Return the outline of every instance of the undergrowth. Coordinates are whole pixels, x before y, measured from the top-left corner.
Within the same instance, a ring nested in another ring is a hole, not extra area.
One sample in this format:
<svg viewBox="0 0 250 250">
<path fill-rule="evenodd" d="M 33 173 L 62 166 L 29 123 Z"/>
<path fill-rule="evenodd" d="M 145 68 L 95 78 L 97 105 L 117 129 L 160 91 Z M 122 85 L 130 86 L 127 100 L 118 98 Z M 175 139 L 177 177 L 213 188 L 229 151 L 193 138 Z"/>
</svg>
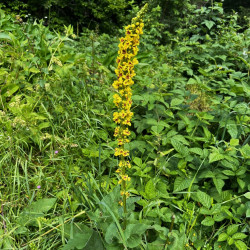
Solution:
<svg viewBox="0 0 250 250">
<path fill-rule="evenodd" d="M 139 62 L 135 67 L 136 74 L 134 78 L 131 135 L 131 141 L 129 145 L 131 168 L 127 170 L 131 180 L 127 190 L 131 195 L 127 200 L 127 228 L 122 228 L 122 207 L 118 205 L 120 194 L 116 170 L 118 165 L 114 152 L 116 144 L 113 134 L 115 127 L 112 115 L 114 111 L 112 83 L 115 79 L 118 38 L 86 31 L 81 37 L 76 37 L 71 26 L 65 28 L 65 33 L 57 33 L 48 29 L 40 21 L 22 23 L 0 10 L 0 139 L 0 190 L 1 210 L 0 249 L 7 249 L 175 249 L 248 249 L 249 244 L 250 190 L 250 148 L 249 144 L 250 118 L 250 91 L 249 82 L 250 66 L 249 59 L 250 31 L 249 27 L 243 31 L 237 22 L 238 15 L 225 15 L 220 3 L 214 3 L 213 7 L 195 9 L 193 14 L 185 17 L 184 24 L 175 35 L 166 34 L 172 43 L 161 46 L 157 31 L 163 27 L 146 23 L 137 58 Z M 147 14 L 145 19 L 157 20 L 157 10 Z"/>
</svg>

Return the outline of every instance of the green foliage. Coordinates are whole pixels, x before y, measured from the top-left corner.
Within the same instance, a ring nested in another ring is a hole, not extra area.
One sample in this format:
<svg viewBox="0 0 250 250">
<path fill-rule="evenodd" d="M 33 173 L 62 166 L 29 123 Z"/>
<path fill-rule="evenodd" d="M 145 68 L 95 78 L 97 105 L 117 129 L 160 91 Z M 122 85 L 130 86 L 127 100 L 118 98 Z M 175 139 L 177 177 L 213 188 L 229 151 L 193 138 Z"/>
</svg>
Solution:
<svg viewBox="0 0 250 250">
<path fill-rule="evenodd" d="M 138 56 L 139 63 L 136 67 L 135 85 L 133 85 L 133 120 L 131 140 L 129 144 L 132 166 L 128 174 L 132 177 L 128 188 L 131 196 L 128 200 L 128 215 L 124 217 L 123 210 L 118 204 L 120 197 L 116 174 L 117 160 L 112 156 L 115 145 L 113 134 L 114 127 L 111 116 L 113 109 L 111 84 L 115 78 L 113 73 L 119 38 L 87 31 L 80 37 L 75 37 L 72 26 L 65 27 L 63 32 L 53 32 L 39 21 L 23 23 L 0 11 L 0 56 L 1 60 L 0 79 L 0 172 L 0 198 L 2 202 L 2 224 L 0 248 L 61 249 L 206 249 L 247 249 L 250 211 L 249 152 L 250 113 L 249 108 L 250 93 L 249 84 L 249 28 L 244 30 L 238 23 L 238 14 L 226 15 L 218 2 L 199 8 L 189 6 L 190 15 L 178 13 L 184 17 L 185 25 L 176 26 L 176 36 L 165 33 L 162 24 L 158 22 L 163 12 L 162 7 L 152 6 L 152 13 L 146 17 L 148 22 Z M 119 8 L 110 1 L 106 8 Z M 159 45 L 163 41 L 171 41 L 166 45 Z M 52 5 L 64 2 L 52 1 Z M 124 219 L 128 226 L 124 230 Z"/>
</svg>

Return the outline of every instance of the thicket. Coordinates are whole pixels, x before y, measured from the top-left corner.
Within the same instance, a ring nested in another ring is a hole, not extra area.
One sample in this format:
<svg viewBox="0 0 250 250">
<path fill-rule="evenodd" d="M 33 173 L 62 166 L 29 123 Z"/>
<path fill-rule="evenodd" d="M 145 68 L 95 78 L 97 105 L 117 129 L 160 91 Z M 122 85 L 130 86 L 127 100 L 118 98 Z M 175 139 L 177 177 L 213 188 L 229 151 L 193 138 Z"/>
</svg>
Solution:
<svg viewBox="0 0 250 250">
<path fill-rule="evenodd" d="M 239 14 L 225 15 L 221 4 L 214 2 L 212 6 L 193 6 L 183 18 L 182 24 L 173 33 L 164 31 L 159 19 L 162 13 L 159 7 L 153 7 L 144 18 L 146 24 L 137 56 L 139 64 L 135 66 L 136 75 L 133 87 L 133 114 L 130 142 L 127 148 L 130 152 L 131 168 L 127 171 L 131 179 L 127 187 L 130 194 L 127 204 L 126 229 L 121 226 L 125 216 L 119 202 L 121 198 L 116 170 L 118 163 L 113 151 L 117 146 L 114 136 L 115 125 L 112 114 L 115 110 L 113 99 L 116 61 L 119 39 L 124 31 L 118 31 L 115 37 L 86 30 L 79 38 L 74 34 L 72 26 L 64 26 L 64 31 L 52 31 L 41 21 L 31 21 L 23 22 L 0 10 L 0 185 L 1 214 L 0 249 L 147 249 L 151 250 L 166 249 L 246 249 L 250 244 L 249 232 L 250 202 L 250 134 L 250 78 L 250 67 L 249 58 L 250 36 L 249 19 L 243 28 L 238 22 Z M 161 46 L 163 40 L 169 43 Z"/>
<path fill-rule="evenodd" d="M 86 28 L 93 30 L 115 35 L 120 28 L 126 23 L 129 23 L 131 19 L 142 5 L 149 3 L 149 12 L 154 11 L 155 7 L 160 12 L 157 21 L 162 25 L 161 36 L 164 31 L 174 33 L 183 23 L 183 18 L 191 14 L 193 8 L 209 7 L 213 5 L 213 0 L 128 0 L 73 0 L 69 2 L 68 0 L 15 0 L 2 0 L 0 4 L 4 10 L 11 14 L 14 13 L 19 16 L 25 21 L 39 19 L 44 19 L 44 25 L 47 25 L 56 30 L 63 30 L 63 25 L 72 25 L 74 28 L 77 34 L 86 30 Z M 230 0 L 224 0 L 223 3 L 224 10 L 228 12 L 238 11 L 242 26 L 245 24 L 244 16 L 249 16 L 250 4 L 243 0 L 234 1 Z"/>
</svg>

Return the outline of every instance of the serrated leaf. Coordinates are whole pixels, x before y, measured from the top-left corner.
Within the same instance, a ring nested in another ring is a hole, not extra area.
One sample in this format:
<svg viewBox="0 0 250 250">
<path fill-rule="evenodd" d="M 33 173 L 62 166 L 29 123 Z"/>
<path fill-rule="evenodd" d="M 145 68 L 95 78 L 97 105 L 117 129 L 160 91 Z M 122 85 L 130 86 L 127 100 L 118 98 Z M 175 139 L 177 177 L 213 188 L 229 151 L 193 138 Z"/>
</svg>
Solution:
<svg viewBox="0 0 250 250">
<path fill-rule="evenodd" d="M 234 243 L 236 247 L 240 250 L 247 250 L 247 245 L 242 241 L 238 240 L 237 239 Z"/>
<path fill-rule="evenodd" d="M 194 148 L 190 148 L 189 151 L 196 154 L 201 155 L 199 156 L 203 155 L 203 150 L 200 148 L 196 147 Z"/>
<path fill-rule="evenodd" d="M 215 222 L 213 218 L 209 216 L 208 216 L 200 223 L 205 226 L 210 226 L 214 225 Z"/>
<path fill-rule="evenodd" d="M 175 180 L 174 185 L 174 192 L 178 192 L 188 188 L 192 181 L 191 179 L 185 179 L 181 177 L 177 177 Z"/>
<path fill-rule="evenodd" d="M 238 231 L 238 228 L 239 226 L 235 224 L 228 226 L 227 230 L 227 234 L 230 236 L 234 234 Z"/>
<path fill-rule="evenodd" d="M 244 239 L 248 236 L 246 234 L 242 233 L 235 233 L 232 237 L 233 239 L 238 240 Z"/>
<path fill-rule="evenodd" d="M 210 163 L 224 159 L 224 155 L 221 154 L 217 152 L 214 152 L 210 154 L 209 157 L 209 163 Z"/>
<path fill-rule="evenodd" d="M 177 152 L 184 156 L 187 156 L 189 152 L 188 148 L 184 146 L 181 142 L 172 138 L 171 139 L 171 143 Z"/>
<path fill-rule="evenodd" d="M 221 194 L 223 186 L 224 186 L 225 182 L 221 179 L 213 178 L 213 181 L 217 190 L 219 194 Z"/>
<path fill-rule="evenodd" d="M 219 243 L 220 242 L 223 241 L 226 241 L 228 237 L 229 236 L 225 233 L 221 233 L 218 238 Z"/>
<path fill-rule="evenodd" d="M 211 206 L 211 197 L 204 192 L 203 192 L 199 190 L 197 193 L 197 197 L 200 203 L 207 208 L 210 208 Z"/>
<path fill-rule="evenodd" d="M 145 186 L 145 190 L 146 198 L 148 199 L 152 199 L 156 198 L 157 194 L 154 184 L 153 180 L 151 179 L 150 179 Z"/>
<path fill-rule="evenodd" d="M 179 134 L 178 135 L 174 135 L 172 139 L 176 140 L 182 143 L 183 143 L 183 144 L 188 146 L 189 144 L 189 143 L 185 138 L 185 137 Z"/>
</svg>

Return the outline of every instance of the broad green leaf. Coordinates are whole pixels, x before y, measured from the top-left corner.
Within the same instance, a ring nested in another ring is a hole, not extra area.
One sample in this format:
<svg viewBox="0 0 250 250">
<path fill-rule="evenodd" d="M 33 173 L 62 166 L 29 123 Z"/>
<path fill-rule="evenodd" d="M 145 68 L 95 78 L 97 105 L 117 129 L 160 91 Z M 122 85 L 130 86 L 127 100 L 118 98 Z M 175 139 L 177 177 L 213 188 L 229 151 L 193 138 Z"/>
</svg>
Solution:
<svg viewBox="0 0 250 250">
<path fill-rule="evenodd" d="M 210 163 L 224 159 L 224 155 L 221 154 L 217 152 L 214 152 L 210 154 L 209 157 L 209 163 Z"/>
<path fill-rule="evenodd" d="M 10 85 L 5 88 L 6 92 L 2 95 L 8 97 L 9 97 L 15 93 L 17 90 L 18 92 L 19 86 L 17 85 L 12 84 L 14 85 Z"/>
<path fill-rule="evenodd" d="M 145 193 L 147 198 L 149 199 L 153 199 L 157 197 L 157 193 L 155 188 L 154 183 L 152 179 L 150 179 L 145 186 Z"/>
<path fill-rule="evenodd" d="M 241 189 L 243 189 L 244 188 L 246 184 L 242 179 L 238 178 L 237 177 L 237 181 Z"/>
<path fill-rule="evenodd" d="M 189 143 L 185 138 L 185 137 L 179 134 L 177 135 L 175 135 L 171 138 L 174 140 L 176 140 L 182 143 L 183 143 L 183 144 L 188 146 L 189 144 Z"/>
<path fill-rule="evenodd" d="M 247 144 L 243 146 L 240 150 L 240 151 L 242 155 L 245 159 L 250 159 L 250 145 Z"/>
<path fill-rule="evenodd" d="M 110 224 L 107 229 L 105 235 L 105 239 L 108 244 L 112 244 L 115 240 L 116 239 L 120 239 L 120 235 L 119 233 L 116 225 L 115 222 L 114 222 Z"/>
<path fill-rule="evenodd" d="M 18 218 L 18 223 L 21 225 L 25 226 L 27 225 L 38 226 L 35 220 L 35 219 L 40 217 L 44 217 L 49 210 L 53 207 L 56 201 L 56 198 L 45 198 L 34 202 L 22 211 Z"/>
<path fill-rule="evenodd" d="M 4 33 L 1 32 L 0 35 L 0 39 L 6 39 L 11 40 L 11 38 L 8 34 Z"/>
<path fill-rule="evenodd" d="M 229 236 L 225 233 L 221 233 L 218 238 L 219 243 L 220 242 L 223 241 L 226 241 L 228 237 Z"/>
<path fill-rule="evenodd" d="M 27 211 L 37 213 L 46 213 L 54 206 L 57 199 L 55 198 L 43 198 L 45 199 L 41 199 L 32 203 L 29 207 L 26 208 Z"/>
<path fill-rule="evenodd" d="M 227 243 L 230 245 L 232 245 L 234 243 L 234 239 L 233 239 L 229 236 L 227 239 Z"/>
<path fill-rule="evenodd" d="M 238 146 L 239 144 L 239 139 L 231 139 L 230 141 L 230 145 L 233 146 Z"/>
<path fill-rule="evenodd" d="M 242 233 L 235 233 L 232 237 L 233 239 L 238 240 L 244 239 L 248 236 L 246 234 Z"/>
<path fill-rule="evenodd" d="M 215 222 L 213 218 L 209 216 L 208 216 L 200 223 L 205 226 L 210 226 L 214 225 Z"/>
<path fill-rule="evenodd" d="M 189 151 L 199 155 L 202 156 L 203 154 L 203 150 L 201 148 L 195 147 L 197 148 L 190 148 Z"/>
<path fill-rule="evenodd" d="M 142 159 L 137 157 L 136 156 L 133 160 L 133 161 L 136 165 L 140 167 L 141 165 L 142 167 Z"/>
<path fill-rule="evenodd" d="M 82 233 L 77 233 L 72 237 L 74 238 L 69 239 L 68 243 L 61 249 L 64 250 L 69 250 L 80 249 L 84 250 L 95 249 L 102 250 L 104 249 L 101 238 L 100 238 L 99 234 L 94 231 L 94 230 L 89 228 L 89 230 L 86 230 Z"/>
<path fill-rule="evenodd" d="M 234 243 L 236 247 L 240 250 L 247 250 L 248 249 L 246 244 L 242 241 L 240 240 L 236 240 Z"/>
<path fill-rule="evenodd" d="M 38 129 L 39 127 L 39 130 L 50 127 L 51 126 L 50 122 L 46 122 L 39 124 Z"/>
<path fill-rule="evenodd" d="M 124 232 L 124 234 L 128 247 L 133 248 L 137 247 L 140 244 L 142 240 L 142 236 L 149 227 L 149 225 L 142 224 L 138 223 L 139 224 L 129 224 Z"/>
<path fill-rule="evenodd" d="M 225 182 L 221 179 L 213 178 L 213 181 L 217 190 L 219 194 L 221 194 L 223 186 L 224 186 Z"/>
<path fill-rule="evenodd" d="M 250 199 L 250 192 L 248 192 L 243 195 L 248 199 Z"/>
<path fill-rule="evenodd" d="M 200 203 L 207 208 L 210 208 L 211 206 L 211 197 L 204 192 L 203 192 L 199 190 L 197 193 L 197 197 Z"/>
<path fill-rule="evenodd" d="M 238 230 L 239 225 L 234 224 L 229 226 L 228 226 L 227 230 L 227 234 L 230 236 L 236 233 Z"/>
<path fill-rule="evenodd" d="M 226 170 L 222 171 L 222 173 L 228 176 L 235 176 L 235 173 L 233 171 L 229 170 Z"/>
<path fill-rule="evenodd" d="M 140 245 L 142 241 L 142 237 L 141 236 L 137 234 L 136 234 L 131 235 L 127 240 L 127 246 L 132 249 L 135 248 Z"/>
<path fill-rule="evenodd" d="M 145 233 L 145 232 L 149 227 L 149 225 L 144 224 L 140 224 L 138 221 L 138 224 L 129 224 L 124 232 L 125 239 L 128 239 L 131 235 L 136 234 L 141 235 Z"/>
<path fill-rule="evenodd" d="M 171 100 L 171 106 L 176 106 L 182 103 L 183 103 L 184 99 L 175 98 Z"/>
<path fill-rule="evenodd" d="M 206 25 L 209 30 L 214 26 L 215 22 L 207 20 L 206 19 L 203 23 Z"/>
<path fill-rule="evenodd" d="M 189 152 L 188 148 L 186 147 L 180 142 L 179 141 L 172 138 L 171 139 L 171 143 L 177 152 L 184 156 L 187 156 Z"/>
<path fill-rule="evenodd" d="M 178 177 L 175 179 L 174 186 L 174 192 L 178 192 L 188 188 L 192 181 L 191 179 L 183 179 L 182 177 Z"/>
<path fill-rule="evenodd" d="M 30 72 L 35 73 L 40 73 L 40 70 L 34 67 L 33 67 L 29 69 Z"/>
</svg>

